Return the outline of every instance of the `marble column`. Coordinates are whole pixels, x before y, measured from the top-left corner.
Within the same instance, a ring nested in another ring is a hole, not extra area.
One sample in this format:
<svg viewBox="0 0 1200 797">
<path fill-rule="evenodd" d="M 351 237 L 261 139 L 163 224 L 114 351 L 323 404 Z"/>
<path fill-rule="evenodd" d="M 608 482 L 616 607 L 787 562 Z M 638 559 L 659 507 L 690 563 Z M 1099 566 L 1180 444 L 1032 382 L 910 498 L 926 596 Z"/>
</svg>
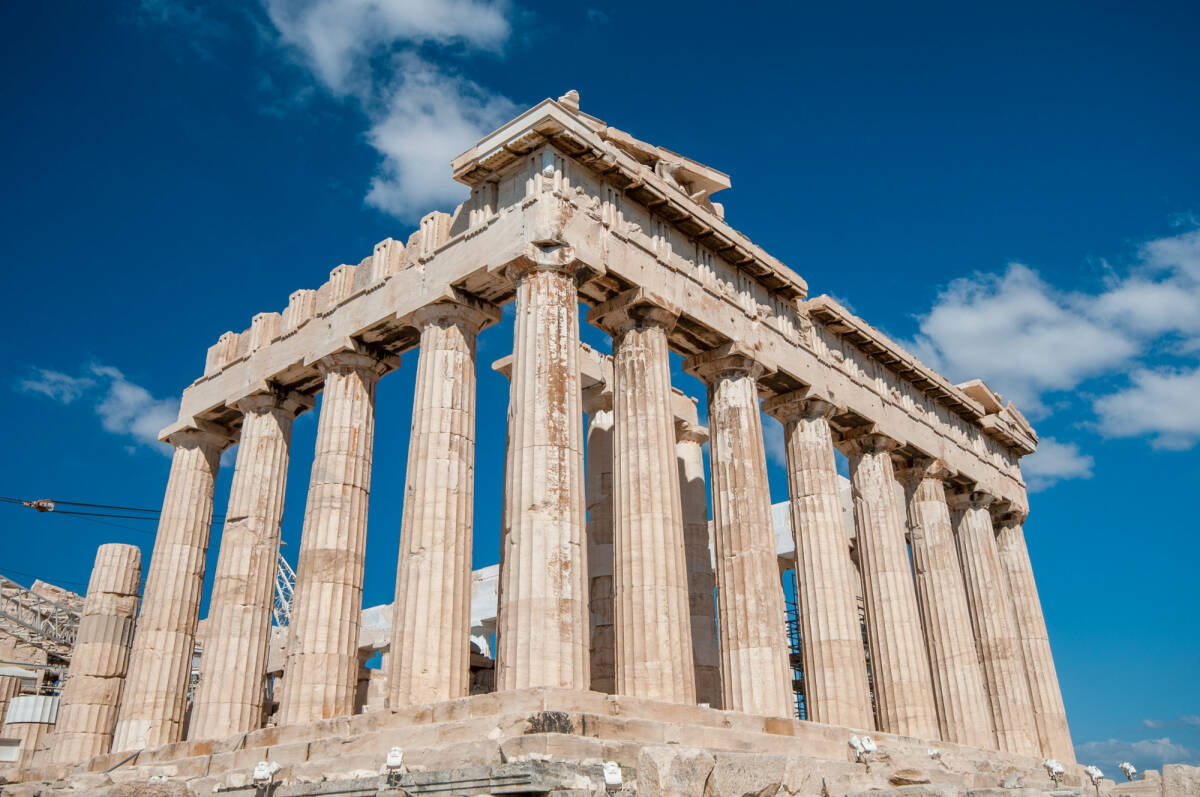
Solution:
<svg viewBox="0 0 1200 797">
<path fill-rule="evenodd" d="M 862 577 L 878 730 L 932 740 L 939 738 L 938 720 L 933 694 L 930 670 L 905 539 L 904 509 L 901 492 L 897 488 L 890 451 L 896 444 L 880 434 L 864 434 L 847 441 L 857 533 L 857 546 Z"/>
<path fill-rule="evenodd" d="M 420 309 L 413 320 L 421 332 L 401 529 L 390 654 L 389 703 L 391 707 L 428 703 L 468 696 L 470 689 L 470 616 L 474 486 L 476 373 L 476 336 L 483 327 L 500 319 L 497 309 L 467 302 L 443 302 Z"/>
<path fill-rule="evenodd" d="M 707 384 L 710 433 L 710 456 L 723 705 L 726 709 L 767 716 L 791 717 L 794 711 L 783 590 L 777 566 L 757 386 L 762 369 L 752 358 L 729 347 L 690 358 L 685 366 Z"/>
<path fill-rule="evenodd" d="M 51 762 L 63 764 L 81 762 L 109 752 L 131 650 L 141 577 L 141 552 L 135 545 L 105 544 L 98 549 L 90 579 L 54 730 L 49 740 Z"/>
<path fill-rule="evenodd" d="M 249 396 L 235 403 L 243 416 L 236 461 L 209 606 L 208 627 L 212 630 L 205 642 L 188 731 L 189 739 L 214 739 L 262 727 L 266 670 L 293 420 L 297 414 L 314 404 L 308 396 L 267 393 Z"/>
<path fill-rule="evenodd" d="M 167 438 L 175 449 L 147 578 L 112 747 L 114 751 L 140 750 L 182 740 L 188 687 L 191 676 L 196 627 L 203 585 L 212 514 L 214 485 L 221 453 L 230 443 L 233 435 L 223 430 L 183 429 Z"/>
<path fill-rule="evenodd" d="M 373 444 L 375 391 L 378 378 L 387 366 L 375 356 L 344 350 L 319 360 L 324 381 L 316 443 L 300 546 L 292 612 L 288 633 L 280 724 L 286 725 L 351 714 L 354 710 L 358 671 L 358 644 Z"/>
<path fill-rule="evenodd" d="M 866 660 L 856 599 L 856 573 L 850 557 L 849 540 L 843 519 L 829 418 L 835 409 L 828 401 L 805 397 L 806 391 L 779 396 L 766 402 L 765 409 L 784 424 L 791 513 L 796 556 L 796 579 L 806 703 L 809 720 L 859 729 L 875 728 L 867 682 Z"/>
<path fill-rule="evenodd" d="M 694 665 L 697 701 L 718 709 L 723 707 L 714 595 L 715 583 L 708 519 L 707 492 L 703 461 L 703 446 L 709 439 L 708 428 L 676 419 L 676 454 L 679 477 L 690 610 L 691 614 L 692 660 Z"/>
<path fill-rule="evenodd" d="M 978 641 L 980 656 L 998 747 L 1002 751 L 1036 756 L 1040 752 L 1027 677 L 1025 671 L 1009 587 L 1001 568 L 988 507 L 992 500 L 987 494 L 976 492 L 955 495 L 952 499 L 959 514 L 957 529 L 958 550 L 972 621 Z"/>
<path fill-rule="evenodd" d="M 641 290 L 633 290 L 594 308 L 587 319 L 613 335 L 614 471 L 613 579 L 616 639 L 616 693 L 678 703 L 694 704 L 696 695 L 692 655 L 691 620 L 673 413 L 668 336 L 679 314 Z"/>
<path fill-rule="evenodd" d="M 939 460 L 921 460 L 898 474 L 905 487 L 908 506 L 912 562 L 916 590 L 932 673 L 932 682 L 942 740 L 994 750 L 996 741 L 961 571 L 958 564 L 952 525 L 943 480 L 951 474 Z"/>
<path fill-rule="evenodd" d="M 583 549 L 585 525 L 584 459 L 579 354 L 578 292 L 569 255 L 564 251 L 537 254 L 539 259 L 522 259 L 509 266 L 509 274 L 516 286 L 512 375 L 509 405 L 505 509 L 499 578 L 496 681 L 499 691 L 544 685 L 586 690 L 589 684 L 589 648 L 586 562 Z"/>
<path fill-rule="evenodd" d="M 601 383 L 583 390 L 583 408 L 588 420 L 586 452 L 587 550 L 587 570 L 589 581 L 590 650 L 590 687 L 593 692 L 616 693 L 616 665 L 613 593 L 613 435 L 614 423 L 611 384 Z"/>
<path fill-rule="evenodd" d="M 996 543 L 1002 570 L 1006 577 L 1013 605 L 1017 632 L 1029 686 L 1041 753 L 1065 764 L 1075 762 L 1075 755 L 1042 609 L 1022 526 L 1022 516 L 1010 512 L 1001 516 L 996 523 L 997 532 Z"/>
</svg>

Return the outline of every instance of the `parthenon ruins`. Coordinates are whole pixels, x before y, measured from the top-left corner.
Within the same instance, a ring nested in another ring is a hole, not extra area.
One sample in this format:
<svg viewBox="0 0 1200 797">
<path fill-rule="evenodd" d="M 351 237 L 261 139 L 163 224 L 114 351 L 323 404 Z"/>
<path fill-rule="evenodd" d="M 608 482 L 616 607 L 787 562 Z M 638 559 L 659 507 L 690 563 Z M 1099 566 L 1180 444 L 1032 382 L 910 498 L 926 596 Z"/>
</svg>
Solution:
<svg viewBox="0 0 1200 797">
<path fill-rule="evenodd" d="M 1093 788 L 1075 757 L 1022 525 L 1030 507 L 1019 463 L 1038 443 L 1026 419 L 979 380 L 954 385 L 827 295 L 810 298 L 806 280 L 731 227 L 714 195 L 731 185 L 726 174 L 623 132 L 582 111 L 573 92 L 529 109 L 454 159 L 451 170 L 470 195 L 452 214 L 430 212 L 406 241 L 386 239 L 356 265 L 339 265 L 320 288 L 294 291 L 282 312 L 261 312 L 245 331 L 221 334 L 162 438 L 175 450 L 136 624 L 132 622 L 140 562 L 128 545 L 101 548 L 55 728 L 24 753 L 15 778 L 47 788 L 58 778 L 89 789 L 154 777 L 183 782 L 192 793 L 310 784 L 347 781 L 400 794 L 842 794 L 923 783 L 945 795 L 1007 786 Z M 408 355 L 418 358 L 394 597 L 381 669 L 363 676 L 363 583 L 376 387 Z M 505 473 L 475 473 L 476 336 L 515 303 L 512 354 L 494 365 L 510 379 Z M 285 647 L 272 617 L 292 423 L 319 400 L 319 418 Z M 476 489 L 504 491 L 494 625 L 472 639 L 473 504 Z M 760 409 L 784 424 L 792 559 L 779 559 Z M 194 689 L 191 683 L 220 455 L 238 443 Z M 671 353 L 708 388 L 701 409 L 671 385 Z M 612 335 L 611 357 L 580 343 L 581 322 Z M 794 570 L 795 626 L 789 637 L 780 562 Z M 845 523 L 836 451 L 848 457 L 852 524 Z M 486 683 L 471 677 L 480 660 L 494 671 Z"/>
</svg>

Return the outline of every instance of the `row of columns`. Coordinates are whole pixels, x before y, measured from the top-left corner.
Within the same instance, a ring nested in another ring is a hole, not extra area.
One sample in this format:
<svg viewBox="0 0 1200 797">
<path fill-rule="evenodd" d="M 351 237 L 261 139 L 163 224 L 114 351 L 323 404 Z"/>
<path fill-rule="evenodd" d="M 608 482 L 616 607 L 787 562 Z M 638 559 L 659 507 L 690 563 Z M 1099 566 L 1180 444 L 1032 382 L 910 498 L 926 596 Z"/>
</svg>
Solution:
<svg viewBox="0 0 1200 797">
<path fill-rule="evenodd" d="M 614 692 L 681 703 L 704 702 L 752 714 L 791 715 L 791 673 L 771 519 L 757 385 L 763 367 L 733 345 L 690 358 L 684 366 L 707 384 L 715 571 L 709 567 L 700 429 L 677 427 L 670 405 L 669 336 L 679 310 L 643 290 L 630 291 L 592 310 L 588 319 L 613 335 L 613 386 L 608 396 L 585 396 L 580 381 L 578 292 L 568 253 L 550 248 L 508 266 L 516 291 L 498 606 L 496 688 L 554 686 Z M 765 408 L 785 424 L 808 712 L 817 721 L 1071 759 L 1064 714 L 1019 522 L 1009 519 L 997 548 L 985 499 L 975 495 L 962 506 L 956 534 L 937 463 L 923 463 L 903 475 L 908 492 L 899 489 L 889 439 L 870 433 L 847 437 L 874 693 L 872 707 L 855 598 L 855 571 L 840 517 L 830 403 L 799 393 L 770 400 Z M 474 439 L 475 338 L 482 327 L 499 319 L 496 309 L 457 295 L 414 316 L 421 338 L 398 567 L 389 687 L 391 706 L 446 700 L 467 694 Z M 376 380 L 395 362 L 358 347 L 323 359 L 324 391 L 301 543 L 281 710 L 285 725 L 353 713 Z M 218 620 L 202 662 L 189 736 L 207 738 L 248 730 L 260 724 L 270 605 L 292 419 L 308 405 L 298 396 L 270 394 L 241 401 L 242 432 L 210 611 Z M 130 750 L 179 740 L 220 451 L 231 441 L 216 430 L 187 430 L 170 438 L 176 448 L 113 749 Z M 585 469 L 583 410 L 589 416 L 589 469 Z M 714 581 L 719 644 L 712 644 Z M 611 677 L 596 651 L 612 650 Z M 600 462 L 611 462 L 606 486 Z"/>
</svg>

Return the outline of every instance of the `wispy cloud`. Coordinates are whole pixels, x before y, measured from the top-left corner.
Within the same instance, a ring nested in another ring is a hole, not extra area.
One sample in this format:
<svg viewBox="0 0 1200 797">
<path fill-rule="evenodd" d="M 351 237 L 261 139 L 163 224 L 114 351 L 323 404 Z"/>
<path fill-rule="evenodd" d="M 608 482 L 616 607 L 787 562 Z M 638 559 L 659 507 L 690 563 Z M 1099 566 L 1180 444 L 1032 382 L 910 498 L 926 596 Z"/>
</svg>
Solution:
<svg viewBox="0 0 1200 797">
<path fill-rule="evenodd" d="M 33 368 L 27 378 L 18 380 L 16 388 L 23 392 L 43 396 L 60 404 L 68 405 L 85 400 L 106 432 L 129 438 L 135 445 L 146 445 L 166 452 L 167 448 L 156 439 L 159 431 L 177 419 L 178 400 L 157 398 L 146 388 L 131 381 L 118 368 L 98 363 L 91 363 L 83 368 L 78 376 L 41 368 Z"/>
<path fill-rule="evenodd" d="M 951 282 L 939 295 L 929 311 L 918 316 L 919 332 L 909 345 L 922 358 L 957 381 L 981 377 L 1035 419 L 1052 414 L 1059 406 L 1072 406 L 1082 398 L 1090 403 L 1092 428 L 1107 437 L 1148 437 L 1157 448 L 1187 449 L 1200 442 L 1200 404 L 1193 400 L 1200 386 L 1200 234 L 1192 218 L 1182 220 L 1192 228 L 1139 245 L 1122 268 L 1101 260 L 1104 277 L 1094 291 L 1063 291 L 1048 283 L 1033 266 L 1012 262 L 1001 272 L 977 274 Z M 1042 453 L 1026 461 L 1045 487 L 1055 479 L 1087 477 L 1092 463 L 1074 444 L 1047 440 Z"/>
<path fill-rule="evenodd" d="M 1094 763 L 1111 776 L 1119 771 L 1118 766 L 1123 760 L 1134 764 L 1139 770 L 1159 769 L 1166 764 L 1200 765 L 1200 749 L 1172 741 L 1169 737 L 1136 741 L 1127 741 L 1115 739 L 1085 743 L 1076 747 L 1076 757 L 1082 763 Z"/>
<path fill-rule="evenodd" d="M 18 387 L 22 392 L 40 394 L 62 404 L 69 404 L 81 397 L 86 390 L 95 384 L 95 380 L 87 377 L 74 377 L 64 373 L 46 369 L 34 368 L 31 376 L 18 381 Z"/>
<path fill-rule="evenodd" d="M 1093 477 L 1094 457 L 1082 453 L 1076 443 L 1070 442 L 1063 443 L 1052 437 L 1044 437 L 1039 442 L 1036 453 L 1022 460 L 1022 470 L 1030 490 L 1035 492 L 1046 489 L 1061 480 Z"/>
<path fill-rule="evenodd" d="M 485 54 L 500 55 L 511 31 L 507 3 L 490 0 L 315 0 L 305 3 L 264 0 L 267 16 L 280 45 L 308 69 L 320 87 L 334 97 L 358 102 L 370 120 L 366 138 L 382 158 L 364 199 L 369 205 L 409 221 L 431 210 L 448 207 L 465 197 L 465 190 L 451 182 L 449 160 L 516 112 L 516 104 L 461 73 L 462 55 Z"/>
</svg>

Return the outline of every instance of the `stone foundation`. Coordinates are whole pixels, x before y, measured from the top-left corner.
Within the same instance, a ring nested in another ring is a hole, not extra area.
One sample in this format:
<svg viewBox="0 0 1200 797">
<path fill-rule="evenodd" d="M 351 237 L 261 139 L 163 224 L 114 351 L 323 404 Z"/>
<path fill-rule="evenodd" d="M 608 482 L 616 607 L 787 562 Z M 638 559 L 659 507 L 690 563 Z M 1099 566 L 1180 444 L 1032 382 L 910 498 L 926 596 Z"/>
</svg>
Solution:
<svg viewBox="0 0 1200 797">
<path fill-rule="evenodd" d="M 387 791 L 380 774 L 389 748 L 401 747 L 410 777 L 407 793 L 432 793 L 435 781 L 446 794 L 599 794 L 605 791 L 599 765 L 612 760 L 623 768 L 624 794 L 723 797 L 727 795 L 848 795 L 872 789 L 896 789 L 896 795 L 1005 795 L 1031 797 L 1055 790 L 1036 758 L 946 743 L 931 747 L 928 742 L 893 734 L 873 734 L 879 750 L 860 764 L 848 740 L 860 730 L 598 693 L 545 688 L 536 688 L 478 695 L 434 704 L 254 731 L 217 740 L 181 742 L 144 750 L 123 764 L 129 753 L 112 753 L 72 767 L 48 767 L 19 773 L 24 786 L 5 786 L 4 797 L 28 797 L 149 783 L 151 778 L 165 778 L 196 796 L 248 788 L 258 761 L 279 762 L 274 796 Z M 539 780 L 508 786 L 493 781 L 517 764 L 556 764 L 537 771 Z M 1096 793 L 1074 766 L 1067 773 L 1061 795 Z M 1142 793 L 1182 797 L 1187 791 L 1168 791 L 1164 789 Z M 1100 793 L 1123 795 L 1119 785 Z M 474 785 L 455 783 L 469 775 Z"/>
</svg>

